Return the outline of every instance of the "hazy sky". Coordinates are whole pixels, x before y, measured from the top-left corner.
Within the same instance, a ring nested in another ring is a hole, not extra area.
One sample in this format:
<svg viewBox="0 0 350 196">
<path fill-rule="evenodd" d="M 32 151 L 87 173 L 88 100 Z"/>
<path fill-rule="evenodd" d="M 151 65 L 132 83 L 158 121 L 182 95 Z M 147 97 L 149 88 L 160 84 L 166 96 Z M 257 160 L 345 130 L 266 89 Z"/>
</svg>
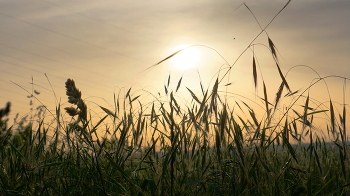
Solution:
<svg viewBox="0 0 350 196">
<path fill-rule="evenodd" d="M 0 3 L 0 108 L 4 107 L 7 101 L 11 101 L 13 112 L 27 113 L 30 107 L 28 93 L 17 85 L 31 92 L 35 90 L 41 93 L 37 97 L 44 104 L 54 111 L 55 96 L 62 104 L 66 103 L 64 82 L 69 78 L 74 79 L 84 98 L 108 107 L 104 99 L 111 102 L 114 93 L 123 88 L 146 89 L 155 93 L 162 91 L 169 74 L 174 76 L 172 81 L 175 87 L 180 76 L 183 75 L 183 86 L 198 85 L 198 71 L 204 84 L 208 85 L 219 69 L 227 67 L 225 60 L 232 65 L 238 57 L 261 30 L 251 13 L 242 3 L 246 3 L 264 28 L 285 4 L 287 0 L 217 0 L 213 1 L 205 0 L 182 1 L 165 0 L 131 1 L 101 0 L 97 1 L 87 0 L 62 0 L 58 1 L 48 0 L 29 0 L 25 1 L 3 0 Z M 338 75 L 350 78 L 349 64 L 350 60 L 350 0 L 293 0 L 266 30 L 279 52 L 281 69 L 285 73 L 295 65 L 308 65 L 318 72 L 321 76 Z M 281 80 L 267 48 L 267 37 L 264 32 L 255 42 L 255 46 L 247 50 L 231 70 L 230 78 L 224 82 L 232 82 L 231 88 L 235 93 L 250 94 L 254 93 L 252 74 L 252 62 L 253 50 L 268 88 L 274 93 Z M 195 47 L 201 56 L 196 68 L 185 71 L 172 68 L 170 60 L 146 72 L 143 71 L 172 53 L 178 46 L 198 44 L 208 47 Z M 308 68 L 300 67 L 291 70 L 287 77 L 293 90 L 305 89 L 317 75 Z M 329 84 L 336 95 L 341 95 L 344 81 L 334 78 Z M 326 90 L 313 93 L 325 94 Z M 35 100 L 34 106 L 41 105 Z M 212 48 L 220 53 L 224 60 Z"/>
</svg>

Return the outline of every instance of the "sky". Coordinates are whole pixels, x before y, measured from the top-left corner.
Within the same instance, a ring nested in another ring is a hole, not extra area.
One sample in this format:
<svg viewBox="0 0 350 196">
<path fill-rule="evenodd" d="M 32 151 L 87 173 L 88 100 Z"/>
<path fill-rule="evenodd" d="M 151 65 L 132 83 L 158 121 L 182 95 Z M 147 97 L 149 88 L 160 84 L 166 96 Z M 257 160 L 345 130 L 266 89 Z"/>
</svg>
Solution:
<svg viewBox="0 0 350 196">
<path fill-rule="evenodd" d="M 58 104 L 67 105 L 64 82 L 69 78 L 74 79 L 84 98 L 97 110 L 99 105 L 109 108 L 113 102 L 113 94 L 124 93 L 131 87 L 135 96 L 163 91 L 169 75 L 174 90 L 182 76 L 182 86 L 191 88 L 195 93 L 199 93 L 199 80 L 209 89 L 217 76 L 222 77 L 231 65 L 230 73 L 222 81 L 220 88 L 246 97 L 262 93 L 262 79 L 264 79 L 272 100 L 281 81 L 268 48 L 268 37 L 272 40 L 277 49 L 280 67 L 290 84 L 292 90 L 305 90 L 315 78 L 333 75 L 350 78 L 349 64 L 350 60 L 350 27 L 348 19 L 350 15 L 350 0 L 293 0 L 273 21 L 262 34 L 259 24 L 264 28 L 288 1 L 284 0 L 214 0 L 197 0 L 189 1 L 181 0 L 149 1 L 111 0 L 79 0 L 75 1 L 31 0 L 23 1 L 1 0 L 0 8 L 0 108 L 5 107 L 7 100 L 12 102 L 12 118 L 17 112 L 24 116 L 33 108 L 43 104 L 53 111 Z M 175 68 L 176 62 L 170 59 L 156 66 L 154 65 L 178 50 L 195 44 L 197 59 L 193 68 L 185 70 Z M 349 90 L 344 85 L 344 80 L 340 78 L 328 78 L 327 82 L 332 99 L 341 103 L 345 99 L 349 100 Z M 320 100 L 329 98 L 325 84 L 320 82 L 309 92 Z M 259 68 L 259 81 L 258 90 L 254 89 L 252 73 L 252 63 L 253 53 Z M 34 90 L 41 94 L 34 94 L 38 100 L 30 97 Z"/>
</svg>

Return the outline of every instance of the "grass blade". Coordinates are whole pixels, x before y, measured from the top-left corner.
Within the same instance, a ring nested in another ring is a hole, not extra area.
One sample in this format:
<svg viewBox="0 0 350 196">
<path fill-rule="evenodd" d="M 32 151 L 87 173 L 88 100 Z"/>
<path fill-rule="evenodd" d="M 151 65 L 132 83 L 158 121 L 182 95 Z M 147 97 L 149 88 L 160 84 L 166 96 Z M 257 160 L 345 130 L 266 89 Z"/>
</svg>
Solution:
<svg viewBox="0 0 350 196">
<path fill-rule="evenodd" d="M 282 91 L 283 93 L 284 86 L 284 82 L 282 82 L 279 88 L 277 93 L 276 94 L 275 103 L 274 110 L 278 109 L 277 108 L 277 106 L 281 97 Z"/>
<path fill-rule="evenodd" d="M 278 69 L 279 74 L 281 78 L 284 83 L 284 84 L 290 93 L 292 92 L 289 86 L 287 81 L 282 72 L 278 63 L 276 61 L 276 65 Z"/>
<path fill-rule="evenodd" d="M 177 92 L 181 85 L 182 78 L 182 76 L 178 82 L 177 86 L 176 91 Z"/>
<path fill-rule="evenodd" d="M 265 108 L 266 106 L 267 119 L 269 119 L 269 103 L 267 97 L 267 92 L 265 83 L 263 80 L 263 86 L 264 94 Z"/>
<path fill-rule="evenodd" d="M 253 73 L 254 85 L 256 89 L 257 87 L 257 72 L 255 58 L 253 55 Z"/>
<path fill-rule="evenodd" d="M 278 58 L 276 52 L 276 48 L 274 44 L 270 38 L 269 36 L 268 38 L 268 43 L 270 48 L 271 54 L 272 52 L 273 57 L 277 62 L 278 60 Z"/>
<path fill-rule="evenodd" d="M 334 132 L 335 130 L 335 115 L 333 106 L 332 101 L 331 99 L 330 101 L 330 109 L 331 123 L 330 121 L 331 125 L 331 131 Z"/>
<path fill-rule="evenodd" d="M 115 114 L 108 109 L 101 106 L 99 106 L 105 113 L 115 118 L 118 118 Z"/>
</svg>

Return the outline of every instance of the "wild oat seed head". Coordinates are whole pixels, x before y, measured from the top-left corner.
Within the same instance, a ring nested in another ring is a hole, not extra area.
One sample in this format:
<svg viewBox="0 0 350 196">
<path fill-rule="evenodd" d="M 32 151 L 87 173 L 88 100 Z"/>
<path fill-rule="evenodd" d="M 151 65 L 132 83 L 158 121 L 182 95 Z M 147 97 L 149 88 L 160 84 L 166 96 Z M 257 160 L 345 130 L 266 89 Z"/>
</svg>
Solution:
<svg viewBox="0 0 350 196">
<path fill-rule="evenodd" d="M 66 107 L 65 109 L 68 114 L 73 117 L 77 115 L 78 113 L 78 112 L 75 108 L 71 107 Z"/>
<path fill-rule="evenodd" d="M 66 94 L 68 97 L 68 102 L 74 104 L 78 104 L 78 102 L 81 98 L 81 92 L 76 88 L 74 80 L 70 79 L 67 79 L 66 84 L 65 82 L 66 90 Z"/>
</svg>

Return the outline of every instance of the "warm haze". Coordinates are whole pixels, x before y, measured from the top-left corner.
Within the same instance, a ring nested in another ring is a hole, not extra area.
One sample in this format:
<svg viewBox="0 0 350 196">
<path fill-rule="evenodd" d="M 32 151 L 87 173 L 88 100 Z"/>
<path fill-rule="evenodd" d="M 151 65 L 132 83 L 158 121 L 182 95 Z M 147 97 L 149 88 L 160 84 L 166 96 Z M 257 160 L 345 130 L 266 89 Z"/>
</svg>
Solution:
<svg viewBox="0 0 350 196">
<path fill-rule="evenodd" d="M 155 93 L 162 90 L 170 73 L 175 87 L 179 78 L 183 75 L 183 85 L 196 89 L 199 74 L 205 85 L 209 84 L 219 69 L 227 70 L 226 60 L 231 66 L 241 53 L 261 30 L 251 13 L 242 3 L 246 3 L 264 28 L 287 1 L 278 0 L 272 1 L 241 1 L 237 0 L 197 1 L 70 1 L 31 0 L 25 1 L 2 0 L 0 4 L 0 61 L 1 79 L 0 108 L 4 107 L 7 101 L 12 101 L 12 118 L 18 112 L 23 115 L 29 112 L 30 108 L 39 106 L 38 101 L 34 100 L 34 105 L 30 106 L 29 94 L 15 84 L 17 84 L 31 92 L 35 90 L 39 92 L 38 99 L 50 109 L 54 110 L 56 97 L 61 104 L 66 104 L 64 83 L 68 77 L 74 79 L 87 100 L 108 107 L 113 101 L 113 92 L 117 93 L 123 88 L 143 89 Z M 337 75 L 350 78 L 349 64 L 350 60 L 350 26 L 348 22 L 350 2 L 346 0 L 331 1 L 321 0 L 292 0 L 288 6 L 273 22 L 267 29 L 267 33 L 277 47 L 281 68 L 284 74 L 295 65 L 307 65 L 314 69 L 323 77 L 329 75 Z M 248 50 L 233 67 L 230 76 L 221 84 L 232 83 L 227 90 L 246 96 L 254 96 L 252 72 L 252 50 Z M 257 44 L 254 48 L 256 57 L 266 83 L 271 91 L 271 100 L 281 82 L 267 47 Z M 312 70 L 305 67 L 291 69 L 287 76 L 293 90 L 304 89 L 318 76 Z M 343 79 L 329 79 L 328 84 L 336 102 L 343 103 Z M 172 59 L 146 71 L 143 71 L 174 52 L 178 49 L 195 44 L 202 45 L 191 48 L 192 53 L 184 50 L 182 59 Z M 324 85 L 320 83 L 311 92 L 313 96 L 320 96 L 321 102 L 328 98 L 327 91 Z M 182 62 L 188 55 L 195 64 L 190 70 L 174 66 Z M 267 44 L 266 34 L 262 34 L 254 43 Z M 48 77 L 56 94 L 53 93 L 49 83 L 44 74 Z M 345 96 L 348 101 L 350 90 L 347 87 Z M 217 50 L 225 59 L 221 58 L 213 49 Z M 258 94 L 263 91 L 259 83 Z M 31 85 L 32 79 L 35 85 Z M 191 58 L 197 55 L 196 59 Z"/>
</svg>

